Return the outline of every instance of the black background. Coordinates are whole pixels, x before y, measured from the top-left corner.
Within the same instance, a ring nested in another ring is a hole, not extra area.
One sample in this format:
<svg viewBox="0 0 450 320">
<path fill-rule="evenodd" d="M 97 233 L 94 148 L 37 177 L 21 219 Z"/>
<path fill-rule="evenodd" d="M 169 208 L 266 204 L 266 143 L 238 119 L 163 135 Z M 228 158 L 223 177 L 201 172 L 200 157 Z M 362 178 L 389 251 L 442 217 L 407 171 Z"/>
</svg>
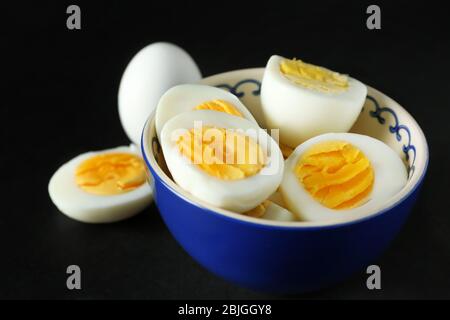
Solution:
<svg viewBox="0 0 450 320">
<path fill-rule="evenodd" d="M 111 225 L 86 225 L 66 218 L 52 205 L 47 192 L 47 184 L 54 171 L 62 164 L 78 154 L 91 150 L 110 148 L 129 143 L 119 121 L 117 109 L 117 92 L 122 72 L 133 55 L 144 46 L 155 41 L 171 41 L 186 49 L 197 62 L 204 76 L 233 69 L 264 66 L 271 54 L 293 56 L 349 74 L 393 97 L 414 115 L 427 136 L 431 154 L 430 166 L 421 196 L 404 228 L 387 252 L 376 262 L 382 268 L 382 291 L 368 291 L 365 286 L 366 274 L 362 271 L 341 284 L 321 291 L 287 298 L 331 298 L 335 299 L 450 298 L 450 213 L 447 207 L 450 175 L 449 138 L 448 134 L 450 75 L 449 14 L 442 2 L 393 1 L 380 4 L 382 12 L 382 30 L 369 31 L 366 27 L 366 8 L 371 3 L 362 1 L 309 1 L 253 3 L 241 1 L 222 1 L 191 4 L 168 1 L 146 1 L 146 5 L 126 2 L 80 3 L 83 29 L 73 32 L 66 28 L 66 7 L 72 3 L 62 1 L 53 3 L 23 4 L 6 8 L 2 13 L 10 21 L 2 31 L 4 96 L 1 108 L 1 146 L 2 208 L 0 215 L 0 298 L 270 298 L 286 298 L 249 291 L 230 284 L 208 273 L 188 256 L 173 239 L 165 227 L 154 205 L 132 219 Z M 82 291 L 66 290 L 66 266 L 76 264 L 82 268 Z"/>
</svg>

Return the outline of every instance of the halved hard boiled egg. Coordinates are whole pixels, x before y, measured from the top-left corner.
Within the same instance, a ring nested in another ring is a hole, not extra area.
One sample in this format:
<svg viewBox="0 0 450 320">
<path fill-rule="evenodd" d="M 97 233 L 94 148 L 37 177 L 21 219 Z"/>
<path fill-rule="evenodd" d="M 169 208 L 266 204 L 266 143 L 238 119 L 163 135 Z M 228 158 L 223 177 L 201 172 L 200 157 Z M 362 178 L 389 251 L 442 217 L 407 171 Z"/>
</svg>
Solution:
<svg viewBox="0 0 450 320">
<path fill-rule="evenodd" d="M 268 129 L 280 129 L 280 143 L 295 149 L 301 143 L 314 136 L 329 132 L 348 132 L 360 114 L 368 90 L 365 85 L 357 80 L 345 75 L 295 59 L 291 60 L 274 54 L 268 61 L 262 81 L 261 96 L 262 109 Z"/>
<path fill-rule="evenodd" d="M 329 133 L 312 138 L 297 147 L 285 163 L 285 170 L 280 190 L 287 207 L 302 220 L 311 221 L 331 220 L 336 222 L 356 219 L 367 215 L 383 206 L 386 202 L 403 188 L 407 181 L 407 172 L 404 164 L 400 157 L 389 147 L 379 140 L 363 135 L 348 133 Z"/>
<path fill-rule="evenodd" d="M 152 190 L 146 180 L 145 165 L 138 149 L 133 145 L 99 151 L 84 153 L 74 158 L 59 168 L 50 179 L 48 189 L 51 199 L 61 212 L 76 220 L 91 223 L 104 223 L 118 221 L 133 216 L 149 205 L 152 199 Z"/>
<path fill-rule="evenodd" d="M 219 88 L 205 85 L 195 84 L 182 84 L 174 87 L 168 90 L 160 99 L 156 110 L 155 121 L 156 132 L 159 137 L 165 123 L 178 114 L 189 111 L 204 110 L 210 110 L 225 113 L 250 120 L 256 124 L 257 123 L 253 116 L 237 97 L 229 92 Z"/>
<path fill-rule="evenodd" d="M 178 185 L 196 197 L 212 205 L 235 212 L 242 213 L 255 208 L 275 192 L 281 182 L 284 165 L 282 154 L 276 142 L 254 122 L 249 120 L 222 112 L 207 110 L 199 110 L 181 113 L 166 122 L 161 132 L 160 141 L 168 168 L 173 178 Z"/>
</svg>

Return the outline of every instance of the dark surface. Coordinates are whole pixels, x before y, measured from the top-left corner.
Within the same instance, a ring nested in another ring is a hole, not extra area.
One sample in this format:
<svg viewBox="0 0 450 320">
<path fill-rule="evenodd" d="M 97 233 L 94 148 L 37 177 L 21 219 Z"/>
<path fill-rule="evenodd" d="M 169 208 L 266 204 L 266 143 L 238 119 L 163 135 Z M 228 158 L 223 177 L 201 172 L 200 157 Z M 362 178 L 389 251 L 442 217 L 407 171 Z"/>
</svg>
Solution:
<svg viewBox="0 0 450 320">
<path fill-rule="evenodd" d="M 269 56 L 275 53 L 288 56 L 295 56 L 351 75 L 393 97 L 412 113 L 426 134 L 430 146 L 431 162 L 421 196 L 407 223 L 388 251 L 376 262 L 382 268 L 382 291 L 368 291 L 365 286 L 366 274 L 362 271 L 338 286 L 292 298 L 374 299 L 411 298 L 450 298 L 450 220 L 448 207 L 449 155 L 449 113 L 450 70 L 447 14 L 441 4 L 427 1 L 420 4 L 396 1 L 396 5 L 382 4 L 382 30 L 368 31 L 365 26 L 367 4 L 357 1 L 352 4 L 343 1 L 323 2 L 319 5 L 293 4 L 282 5 L 279 1 L 267 5 L 255 4 L 245 8 L 238 2 L 209 3 L 202 9 L 161 2 L 147 7 L 106 3 L 96 6 L 82 3 L 82 31 L 66 30 L 66 8 L 70 3 L 27 5 L 7 9 L 2 13 L 13 20 L 8 26 L 2 42 L 6 45 L 4 64 L 7 70 L 5 94 L 13 96 L 0 107 L 2 119 L 2 158 L 0 162 L 4 192 L 0 220 L 1 259 L 0 264 L 0 298 L 283 298 L 249 291 L 235 286 L 215 277 L 194 262 L 177 244 L 166 229 L 154 205 L 130 220 L 110 225 L 86 225 L 71 220 L 58 212 L 48 197 L 47 184 L 53 172 L 62 164 L 82 152 L 127 144 L 128 140 L 120 125 L 117 110 L 117 91 L 122 72 L 133 55 L 146 44 L 163 40 L 173 42 L 186 49 L 198 63 L 204 76 L 239 68 L 264 66 Z M 82 269 L 82 291 L 74 292 L 66 289 L 66 266 L 77 263 Z"/>
</svg>

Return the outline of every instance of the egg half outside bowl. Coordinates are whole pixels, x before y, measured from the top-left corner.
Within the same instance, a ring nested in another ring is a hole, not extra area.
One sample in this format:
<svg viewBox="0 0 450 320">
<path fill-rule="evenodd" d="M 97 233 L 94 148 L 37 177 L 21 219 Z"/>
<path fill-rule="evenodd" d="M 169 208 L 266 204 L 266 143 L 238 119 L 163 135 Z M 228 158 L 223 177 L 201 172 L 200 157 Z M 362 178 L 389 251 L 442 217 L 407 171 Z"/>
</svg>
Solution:
<svg viewBox="0 0 450 320">
<path fill-rule="evenodd" d="M 293 222 L 264 220 L 216 208 L 202 201 L 195 199 L 172 180 L 164 164 L 164 158 L 155 131 L 154 114 L 149 117 L 143 130 L 141 140 L 142 153 L 154 188 L 154 198 L 165 223 L 179 244 L 199 263 L 213 273 L 238 285 L 260 291 L 279 293 L 297 293 L 316 290 L 340 282 L 356 272 L 363 270 L 376 261 L 399 231 L 407 218 L 417 197 L 427 169 L 428 159 L 428 149 L 425 136 L 414 118 L 401 106 L 393 100 L 375 89 L 368 87 L 368 94 L 362 112 L 350 132 L 364 134 L 380 140 L 389 146 L 403 159 L 408 172 L 408 180 L 404 188 L 378 209 L 359 219 L 343 222 L 330 220 L 309 222 L 297 221 Z M 225 89 L 236 95 L 248 108 L 260 125 L 264 126 L 260 102 L 261 82 L 265 68 L 256 68 L 232 71 L 215 75 L 202 79 L 201 83 Z"/>
</svg>

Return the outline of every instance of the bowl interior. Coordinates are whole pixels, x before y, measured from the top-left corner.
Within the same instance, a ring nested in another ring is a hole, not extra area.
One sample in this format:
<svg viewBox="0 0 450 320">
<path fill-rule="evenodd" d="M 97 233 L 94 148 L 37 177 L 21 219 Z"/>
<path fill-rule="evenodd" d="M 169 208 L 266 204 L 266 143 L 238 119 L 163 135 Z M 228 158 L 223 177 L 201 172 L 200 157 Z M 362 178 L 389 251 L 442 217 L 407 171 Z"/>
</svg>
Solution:
<svg viewBox="0 0 450 320">
<path fill-rule="evenodd" d="M 356 133 L 364 134 L 379 139 L 391 147 L 403 160 L 408 171 L 408 182 L 402 190 L 379 208 L 360 220 L 368 218 L 377 214 L 381 214 L 404 199 L 417 187 L 424 176 L 428 162 L 428 148 L 425 137 L 420 127 L 411 115 L 395 101 L 375 89 L 368 87 L 368 93 L 365 104 L 359 117 L 350 131 Z M 315 222 L 282 222 L 253 218 L 211 206 L 205 202 L 195 198 L 175 184 L 168 170 L 155 132 L 153 114 L 146 125 L 143 132 L 142 147 L 145 157 L 155 172 L 166 185 L 187 201 L 201 207 L 206 208 L 216 213 L 225 215 L 232 218 L 260 224 L 281 226 L 298 227 L 332 225 L 336 223 L 331 220 Z M 261 127 L 265 127 L 264 120 L 261 109 L 260 97 L 261 81 L 265 68 L 255 68 L 232 71 L 215 75 L 202 79 L 201 83 L 222 88 L 229 91 L 235 95 L 246 105 Z"/>
</svg>

